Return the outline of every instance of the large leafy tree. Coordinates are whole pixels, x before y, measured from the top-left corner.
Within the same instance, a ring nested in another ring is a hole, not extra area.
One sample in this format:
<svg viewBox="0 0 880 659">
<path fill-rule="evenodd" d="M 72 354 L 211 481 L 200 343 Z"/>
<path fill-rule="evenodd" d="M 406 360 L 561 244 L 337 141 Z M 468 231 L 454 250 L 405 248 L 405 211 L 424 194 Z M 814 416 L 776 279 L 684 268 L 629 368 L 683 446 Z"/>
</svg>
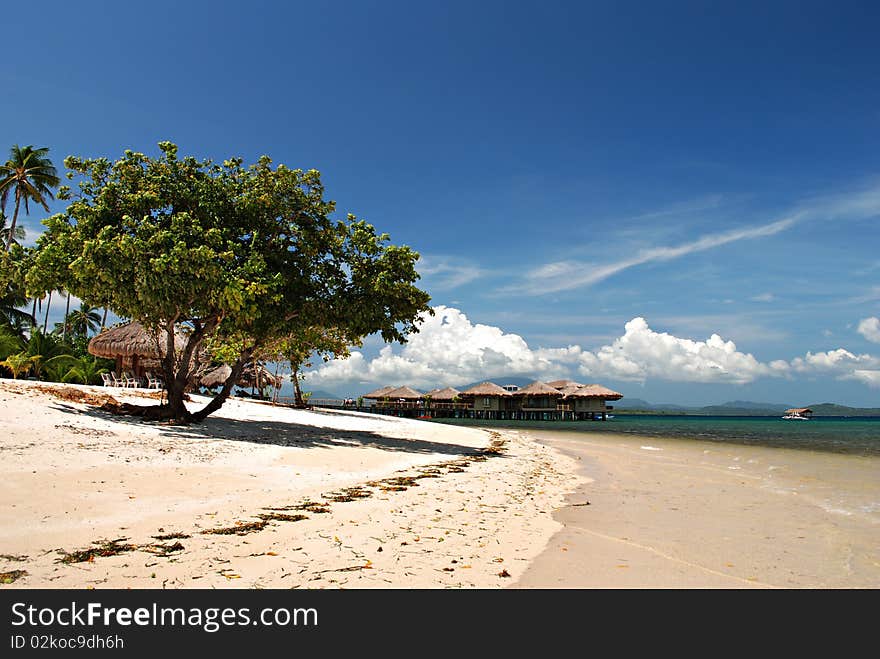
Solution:
<svg viewBox="0 0 880 659">
<path fill-rule="evenodd" d="M 47 200 L 54 198 L 53 191 L 60 183 L 56 168 L 48 157 L 48 148 L 35 148 L 31 146 L 21 147 L 15 144 L 10 151 L 10 159 L 0 167 L 0 210 L 5 211 L 10 198 L 14 198 L 14 210 L 6 241 L 7 252 L 17 237 L 17 223 L 20 207 L 23 202 L 26 215 L 30 213 L 30 202 L 40 204 L 48 213 L 49 209 Z"/>
<path fill-rule="evenodd" d="M 162 415 L 182 420 L 202 420 L 222 405 L 245 365 L 276 339 L 291 336 L 316 326 L 340 328 L 351 338 L 379 332 L 386 341 L 405 341 L 422 312 L 428 311 L 429 294 L 416 287 L 418 254 L 406 246 L 395 246 L 371 225 L 350 215 L 344 220 L 331 219 L 336 204 L 325 199 L 319 172 L 273 165 L 267 156 L 247 168 L 237 157 L 218 164 L 189 157 L 179 159 L 175 144 L 162 142 L 158 158 L 128 151 L 119 160 L 67 158 L 68 178 L 79 180 L 77 191 L 63 186 L 58 197 L 70 202 L 65 212 L 45 220 L 48 229 L 39 240 L 35 263 L 28 276 L 30 291 L 63 287 L 89 304 L 108 307 L 119 316 L 138 320 L 166 345 L 163 367 L 169 402 Z M 184 407 L 183 394 L 195 360 L 209 340 L 213 352 L 232 366 L 231 374 L 211 403 L 193 414 Z M 183 349 L 175 349 L 174 332 L 182 327 L 186 336 Z"/>
</svg>

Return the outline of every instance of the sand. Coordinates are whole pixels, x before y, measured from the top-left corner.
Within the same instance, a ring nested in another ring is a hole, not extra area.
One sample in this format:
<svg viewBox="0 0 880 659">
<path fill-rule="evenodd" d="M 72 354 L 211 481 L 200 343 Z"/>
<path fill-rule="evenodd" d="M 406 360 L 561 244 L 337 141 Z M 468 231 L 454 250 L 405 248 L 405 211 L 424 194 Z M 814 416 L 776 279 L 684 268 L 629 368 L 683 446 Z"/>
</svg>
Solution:
<svg viewBox="0 0 880 659">
<path fill-rule="evenodd" d="M 89 393 L 94 404 L 109 392 L 120 402 L 150 404 L 132 390 L 0 380 L 0 572 L 15 580 L 2 588 L 376 588 L 499 588 L 516 579 L 562 525 L 551 517 L 577 482 L 575 461 L 531 440 L 480 430 L 353 412 L 293 410 L 241 399 L 230 400 L 203 424 L 176 426 L 111 414 L 79 400 Z M 75 554 L 103 547 L 108 555 Z M 194 408 L 206 401 L 194 396 Z"/>
<path fill-rule="evenodd" d="M 576 458 L 581 466 L 580 473 L 587 479 L 554 516 L 565 526 L 513 585 L 524 588 L 880 588 L 880 462 L 879 458 L 701 441 L 635 437 L 619 435 L 530 432 L 532 436 Z"/>
<path fill-rule="evenodd" d="M 150 403 L 137 391 L 0 380 L 0 582 L 7 588 L 880 588 L 880 459 L 705 442 L 612 435 L 476 429 L 352 412 L 294 410 L 241 399 L 230 400 L 203 424 L 176 426 L 112 414 L 97 407 L 108 392 L 121 402 Z"/>
</svg>

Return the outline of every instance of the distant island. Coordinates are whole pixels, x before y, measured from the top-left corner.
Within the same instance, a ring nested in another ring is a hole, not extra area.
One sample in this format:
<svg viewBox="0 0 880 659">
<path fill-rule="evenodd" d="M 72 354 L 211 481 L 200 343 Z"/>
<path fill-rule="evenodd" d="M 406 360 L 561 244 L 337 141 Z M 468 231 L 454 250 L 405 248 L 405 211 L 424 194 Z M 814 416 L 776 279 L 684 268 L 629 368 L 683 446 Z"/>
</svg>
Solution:
<svg viewBox="0 0 880 659">
<path fill-rule="evenodd" d="M 776 404 L 747 401 L 732 401 L 717 405 L 694 407 L 665 404 L 653 404 L 641 399 L 633 398 L 624 398 L 615 404 L 614 413 L 620 415 L 645 413 L 650 414 L 723 416 L 777 416 L 783 414 L 785 410 L 796 406 L 788 404 Z M 859 408 L 831 403 L 819 403 L 807 405 L 813 412 L 813 416 L 837 416 L 844 417 L 857 416 L 861 417 L 880 416 L 880 408 Z"/>
</svg>

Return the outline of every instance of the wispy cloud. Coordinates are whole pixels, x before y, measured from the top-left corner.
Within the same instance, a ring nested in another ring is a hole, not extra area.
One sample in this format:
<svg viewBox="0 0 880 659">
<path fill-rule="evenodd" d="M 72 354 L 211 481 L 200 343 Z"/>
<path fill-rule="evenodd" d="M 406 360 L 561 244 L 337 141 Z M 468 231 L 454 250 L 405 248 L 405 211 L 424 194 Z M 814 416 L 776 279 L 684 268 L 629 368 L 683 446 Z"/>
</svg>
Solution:
<svg viewBox="0 0 880 659">
<path fill-rule="evenodd" d="M 598 263 L 575 260 L 563 260 L 547 263 L 529 271 L 521 282 L 501 289 L 501 293 L 516 293 L 532 295 L 542 295 L 592 286 L 631 268 L 655 262 L 667 262 L 695 253 L 713 249 L 740 241 L 771 236 L 787 230 L 797 224 L 816 219 L 831 220 L 860 220 L 880 215 L 880 184 L 873 182 L 871 186 L 855 192 L 813 198 L 797 205 L 786 217 L 766 224 L 749 226 L 723 232 L 706 234 L 695 239 L 678 245 L 642 248 L 633 255 L 608 263 Z"/>
<path fill-rule="evenodd" d="M 487 274 L 488 271 L 467 260 L 457 257 L 441 255 L 422 255 L 418 267 L 420 274 L 431 283 L 431 287 L 441 290 L 453 289 L 467 284 Z"/>
<path fill-rule="evenodd" d="M 799 216 L 793 216 L 761 226 L 755 226 L 701 236 L 695 240 L 676 246 L 655 247 L 641 250 L 633 256 L 605 264 L 599 264 L 577 261 L 561 261 L 548 263 L 533 270 L 527 275 L 527 280 L 522 287 L 517 287 L 518 291 L 533 295 L 556 292 L 591 286 L 630 268 L 648 263 L 674 260 L 689 254 L 707 250 L 738 241 L 774 235 L 791 227 L 798 221 Z"/>
</svg>

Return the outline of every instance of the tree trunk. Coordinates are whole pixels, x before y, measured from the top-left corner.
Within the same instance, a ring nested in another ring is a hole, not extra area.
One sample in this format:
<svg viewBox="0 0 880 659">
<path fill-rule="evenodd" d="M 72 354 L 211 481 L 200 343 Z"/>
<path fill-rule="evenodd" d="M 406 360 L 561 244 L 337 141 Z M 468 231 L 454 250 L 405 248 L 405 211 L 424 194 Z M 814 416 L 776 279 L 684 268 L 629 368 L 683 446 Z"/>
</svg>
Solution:
<svg viewBox="0 0 880 659">
<path fill-rule="evenodd" d="M 193 421 L 200 422 L 212 413 L 219 409 L 228 397 L 233 387 L 240 377 L 246 363 L 251 359 L 252 349 L 246 349 L 232 367 L 231 373 L 218 394 L 202 409 L 191 416 Z"/>
<path fill-rule="evenodd" d="M 13 242 L 19 209 L 20 203 L 20 197 L 17 190 L 16 193 L 16 202 L 13 216 L 10 228 L 7 242 L 6 247 L 6 252 L 10 252 L 11 244 Z"/>
<path fill-rule="evenodd" d="M 103 318 L 102 316 L 101 327 L 102 332 L 103 330 L 106 326 L 106 320 L 108 311 L 107 307 L 104 307 Z"/>
<path fill-rule="evenodd" d="M 32 312 L 31 317 L 32 319 L 31 332 L 35 326 L 36 327 L 37 323 L 36 316 L 37 303 L 37 299 L 35 296 L 33 300 Z"/>
<path fill-rule="evenodd" d="M 299 371 L 298 367 L 292 367 L 292 372 L 291 376 L 294 384 L 295 404 L 296 407 L 306 407 L 299 384 Z"/>
<path fill-rule="evenodd" d="M 67 290 L 66 303 L 66 309 L 63 323 L 62 332 L 62 343 L 65 341 L 68 321 L 70 302 L 70 294 Z"/>
<path fill-rule="evenodd" d="M 49 291 L 45 316 L 44 319 L 43 333 L 45 336 L 47 330 L 48 317 L 51 303 L 52 295 L 52 291 Z"/>
</svg>

